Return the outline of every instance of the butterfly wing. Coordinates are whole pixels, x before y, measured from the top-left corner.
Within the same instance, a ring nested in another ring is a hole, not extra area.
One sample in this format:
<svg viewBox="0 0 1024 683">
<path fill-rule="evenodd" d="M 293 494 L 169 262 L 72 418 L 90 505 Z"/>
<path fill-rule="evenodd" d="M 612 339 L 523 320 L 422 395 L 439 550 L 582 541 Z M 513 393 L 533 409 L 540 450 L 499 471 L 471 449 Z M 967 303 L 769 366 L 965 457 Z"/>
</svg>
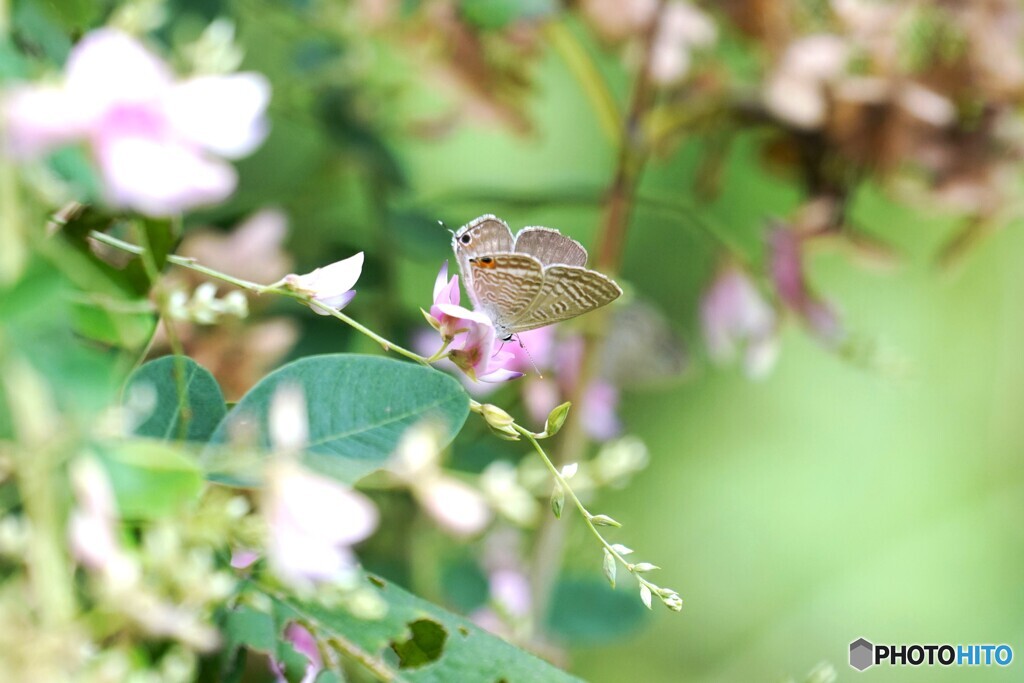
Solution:
<svg viewBox="0 0 1024 683">
<path fill-rule="evenodd" d="M 544 268 L 536 258 L 523 254 L 507 253 L 476 257 L 468 265 L 468 271 L 472 273 L 470 290 L 473 294 L 477 307 L 489 316 L 503 337 L 509 330 L 509 322 L 522 316 L 538 296 L 545 281 Z"/>
<path fill-rule="evenodd" d="M 541 227 L 527 227 L 519 231 L 515 238 L 514 252 L 532 255 L 545 266 L 562 265 L 582 267 L 586 265 L 587 259 L 587 251 L 579 242 L 567 236 L 560 234 L 557 230 Z"/>
<path fill-rule="evenodd" d="M 542 282 L 535 297 L 519 316 L 511 319 L 505 326 L 508 332 L 513 333 L 531 330 L 581 315 L 612 302 L 622 294 L 622 290 L 614 281 L 598 272 L 581 267 L 556 265 L 544 268 Z"/>
<path fill-rule="evenodd" d="M 514 240 L 511 230 L 505 222 L 493 215 L 488 214 L 478 217 L 459 229 L 453 236 L 452 245 L 462 274 L 463 284 L 475 307 L 480 306 L 473 280 L 474 274 L 468 259 L 490 254 L 509 253 L 514 251 Z"/>
</svg>

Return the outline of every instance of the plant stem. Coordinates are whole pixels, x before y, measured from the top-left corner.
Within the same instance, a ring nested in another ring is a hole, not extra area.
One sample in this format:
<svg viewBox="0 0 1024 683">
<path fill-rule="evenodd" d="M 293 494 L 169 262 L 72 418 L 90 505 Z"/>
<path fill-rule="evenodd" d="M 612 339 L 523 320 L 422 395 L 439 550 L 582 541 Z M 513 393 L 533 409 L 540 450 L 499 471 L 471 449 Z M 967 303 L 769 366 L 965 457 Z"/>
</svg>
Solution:
<svg viewBox="0 0 1024 683">
<path fill-rule="evenodd" d="M 194 259 L 169 254 L 168 262 L 257 294 L 272 293 L 295 299 L 330 315 L 346 324 L 376 342 L 386 351 L 391 351 L 423 365 L 429 365 L 428 359 L 388 340 L 334 308 L 324 305 L 307 295 L 291 290 L 279 285 L 265 285 L 234 277 L 200 264 Z M 143 247 L 124 241 L 98 231 L 91 231 L 90 238 L 126 252 L 141 255 L 146 251 Z"/>
<path fill-rule="evenodd" d="M 586 50 L 564 21 L 554 20 L 546 23 L 542 26 L 543 35 L 564 61 L 585 93 L 609 142 L 617 146 L 621 144 L 622 124 L 622 115 L 604 79 Z"/>
</svg>

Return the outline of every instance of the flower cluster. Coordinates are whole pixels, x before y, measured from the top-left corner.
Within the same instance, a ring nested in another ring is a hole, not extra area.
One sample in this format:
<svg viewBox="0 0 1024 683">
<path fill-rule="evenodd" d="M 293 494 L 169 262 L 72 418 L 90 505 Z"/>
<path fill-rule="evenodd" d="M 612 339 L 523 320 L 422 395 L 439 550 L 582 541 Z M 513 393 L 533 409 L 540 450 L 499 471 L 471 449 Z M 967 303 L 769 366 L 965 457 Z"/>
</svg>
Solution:
<svg viewBox="0 0 1024 683">
<path fill-rule="evenodd" d="M 262 142 L 268 128 L 263 116 L 271 92 L 266 78 L 254 73 L 198 76 L 178 82 L 165 63 L 135 38 L 113 29 L 104 28 L 89 33 L 73 48 L 66 65 L 61 85 L 23 85 L 11 89 L 3 95 L 2 112 L 6 152 L 19 157 L 38 157 L 62 145 L 82 141 L 86 142 L 101 174 L 104 198 L 112 207 L 133 209 L 154 216 L 169 216 L 197 206 L 220 202 L 232 193 L 238 180 L 234 168 L 217 157 L 238 158 L 249 154 Z"/>
</svg>

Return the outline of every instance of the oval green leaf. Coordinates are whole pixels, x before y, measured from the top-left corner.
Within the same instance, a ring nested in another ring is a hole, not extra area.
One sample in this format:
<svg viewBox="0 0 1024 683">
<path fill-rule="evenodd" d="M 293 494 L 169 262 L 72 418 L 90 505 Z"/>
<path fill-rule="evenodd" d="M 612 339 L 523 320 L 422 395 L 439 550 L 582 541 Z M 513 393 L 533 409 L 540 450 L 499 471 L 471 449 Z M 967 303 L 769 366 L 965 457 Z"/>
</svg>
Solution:
<svg viewBox="0 0 1024 683">
<path fill-rule="evenodd" d="M 204 463 L 211 477 L 226 484 L 251 485 L 258 483 L 258 463 L 244 462 L 212 445 L 229 443 L 233 437 L 265 453 L 271 450 L 267 421 L 270 403 L 279 386 L 288 385 L 300 387 L 306 399 L 309 425 L 304 462 L 318 472 L 347 483 L 353 483 L 368 473 L 381 467 L 394 451 L 404 431 L 412 425 L 428 419 L 435 422 L 444 445 L 451 441 L 461 428 L 468 414 L 470 399 L 456 379 L 431 368 L 383 357 L 349 354 L 335 354 L 302 358 L 271 373 L 250 390 L 218 426 L 204 455 Z"/>
<path fill-rule="evenodd" d="M 151 399 L 156 402 L 148 416 L 134 431 L 136 435 L 164 440 L 183 440 L 204 442 L 208 440 L 226 413 L 225 402 L 220 388 L 211 373 L 190 358 L 182 356 L 166 356 L 144 364 L 130 376 L 125 393 L 126 400 L 130 402 L 148 403 Z"/>
</svg>

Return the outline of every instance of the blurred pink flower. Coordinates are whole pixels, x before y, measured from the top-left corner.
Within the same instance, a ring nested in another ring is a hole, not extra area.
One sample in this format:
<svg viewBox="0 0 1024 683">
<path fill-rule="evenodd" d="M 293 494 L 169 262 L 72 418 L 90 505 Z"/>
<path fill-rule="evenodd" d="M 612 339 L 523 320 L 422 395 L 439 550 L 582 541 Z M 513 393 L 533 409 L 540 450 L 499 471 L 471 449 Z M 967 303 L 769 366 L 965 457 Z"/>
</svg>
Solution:
<svg viewBox="0 0 1024 683">
<path fill-rule="evenodd" d="M 459 480 L 436 471 L 424 480 L 413 484 L 414 495 L 428 515 L 443 528 L 454 535 L 464 537 L 476 535 L 488 526 L 493 516 L 492 512 L 484 496 L 471 486 Z"/>
<path fill-rule="evenodd" d="M 268 556 L 272 567 L 281 578 L 296 584 L 344 579 L 355 569 L 357 561 L 350 547 L 370 536 L 378 524 L 378 512 L 366 497 L 331 480 L 307 471 L 293 461 L 280 461 L 271 466 L 268 477 L 264 510 L 269 528 Z"/>
<path fill-rule="evenodd" d="M 204 265 L 240 278 L 257 282 L 278 279 L 290 272 L 293 266 L 291 258 L 282 247 L 288 231 L 288 217 L 281 209 L 265 208 L 252 214 L 227 233 L 209 228 L 188 231 L 178 251 L 181 255 L 195 259 Z"/>
<path fill-rule="evenodd" d="M 36 157 L 64 144 L 86 140 L 99 167 L 106 199 L 112 206 L 134 209 L 150 215 L 171 215 L 196 206 L 220 202 L 232 193 L 238 180 L 234 168 L 216 157 L 237 158 L 252 152 L 264 139 L 267 127 L 263 115 L 270 96 L 269 83 L 260 74 L 244 73 L 223 76 L 205 75 L 176 83 L 168 66 L 133 37 L 105 27 L 88 33 L 72 50 L 66 65 L 64 82 L 60 86 L 24 85 L 7 91 L 3 104 L 8 152 L 20 157 Z"/>
<path fill-rule="evenodd" d="M 842 37 L 829 34 L 815 34 L 798 39 L 789 45 L 773 73 L 766 79 L 763 95 L 766 107 L 781 120 L 803 129 L 815 129 L 821 127 L 825 122 L 828 111 L 827 86 L 844 73 L 851 51 L 850 47 Z"/>
<path fill-rule="evenodd" d="M 300 683 L 313 683 L 323 668 L 323 661 L 315 638 L 306 628 L 297 623 L 292 623 L 285 629 L 284 637 L 298 653 L 304 655 L 309 662 Z M 287 680 L 285 676 L 284 665 L 272 660 L 271 665 L 279 683 L 283 683 Z"/>
<path fill-rule="evenodd" d="M 126 552 L 117 536 L 118 514 L 114 493 L 107 474 L 99 463 L 91 459 L 83 459 L 75 462 L 71 469 L 71 481 L 77 504 L 70 517 L 68 531 L 71 553 L 82 566 L 102 574 L 116 584 L 130 583 L 138 577 L 138 566 Z"/>
<path fill-rule="evenodd" d="M 355 297 L 356 291 L 352 289 L 360 277 L 364 259 L 363 251 L 353 256 L 320 268 L 303 275 L 289 274 L 281 281 L 288 287 L 298 292 L 310 295 L 316 301 L 330 308 L 341 310 Z M 330 315 L 330 313 L 317 306 L 311 306 L 313 311 L 321 315 Z"/>
<path fill-rule="evenodd" d="M 828 343 L 837 343 L 843 338 L 844 332 L 839 316 L 831 305 L 816 295 L 809 287 L 805 277 L 800 238 L 796 231 L 777 224 L 769 233 L 769 244 L 772 278 L 779 296 L 785 305 L 800 316 L 808 327 L 818 338 Z"/>
<path fill-rule="evenodd" d="M 267 470 L 263 509 L 269 532 L 267 554 L 272 568 L 283 579 L 301 587 L 311 582 L 342 580 L 352 574 L 357 562 L 350 546 L 368 537 L 378 525 L 378 512 L 368 498 L 334 481 L 307 471 L 297 461 L 295 456 L 305 445 L 308 434 L 306 403 L 300 388 L 284 386 L 278 389 L 272 400 L 268 420 L 272 445 L 280 453 Z"/>
<path fill-rule="evenodd" d="M 743 351 L 745 369 L 749 377 L 761 378 L 771 370 L 777 356 L 778 349 L 776 313 L 744 271 L 737 266 L 729 265 L 720 271 L 703 297 L 701 303 L 701 322 L 708 350 L 712 359 L 721 363 L 732 361 L 741 347 Z"/>
</svg>

